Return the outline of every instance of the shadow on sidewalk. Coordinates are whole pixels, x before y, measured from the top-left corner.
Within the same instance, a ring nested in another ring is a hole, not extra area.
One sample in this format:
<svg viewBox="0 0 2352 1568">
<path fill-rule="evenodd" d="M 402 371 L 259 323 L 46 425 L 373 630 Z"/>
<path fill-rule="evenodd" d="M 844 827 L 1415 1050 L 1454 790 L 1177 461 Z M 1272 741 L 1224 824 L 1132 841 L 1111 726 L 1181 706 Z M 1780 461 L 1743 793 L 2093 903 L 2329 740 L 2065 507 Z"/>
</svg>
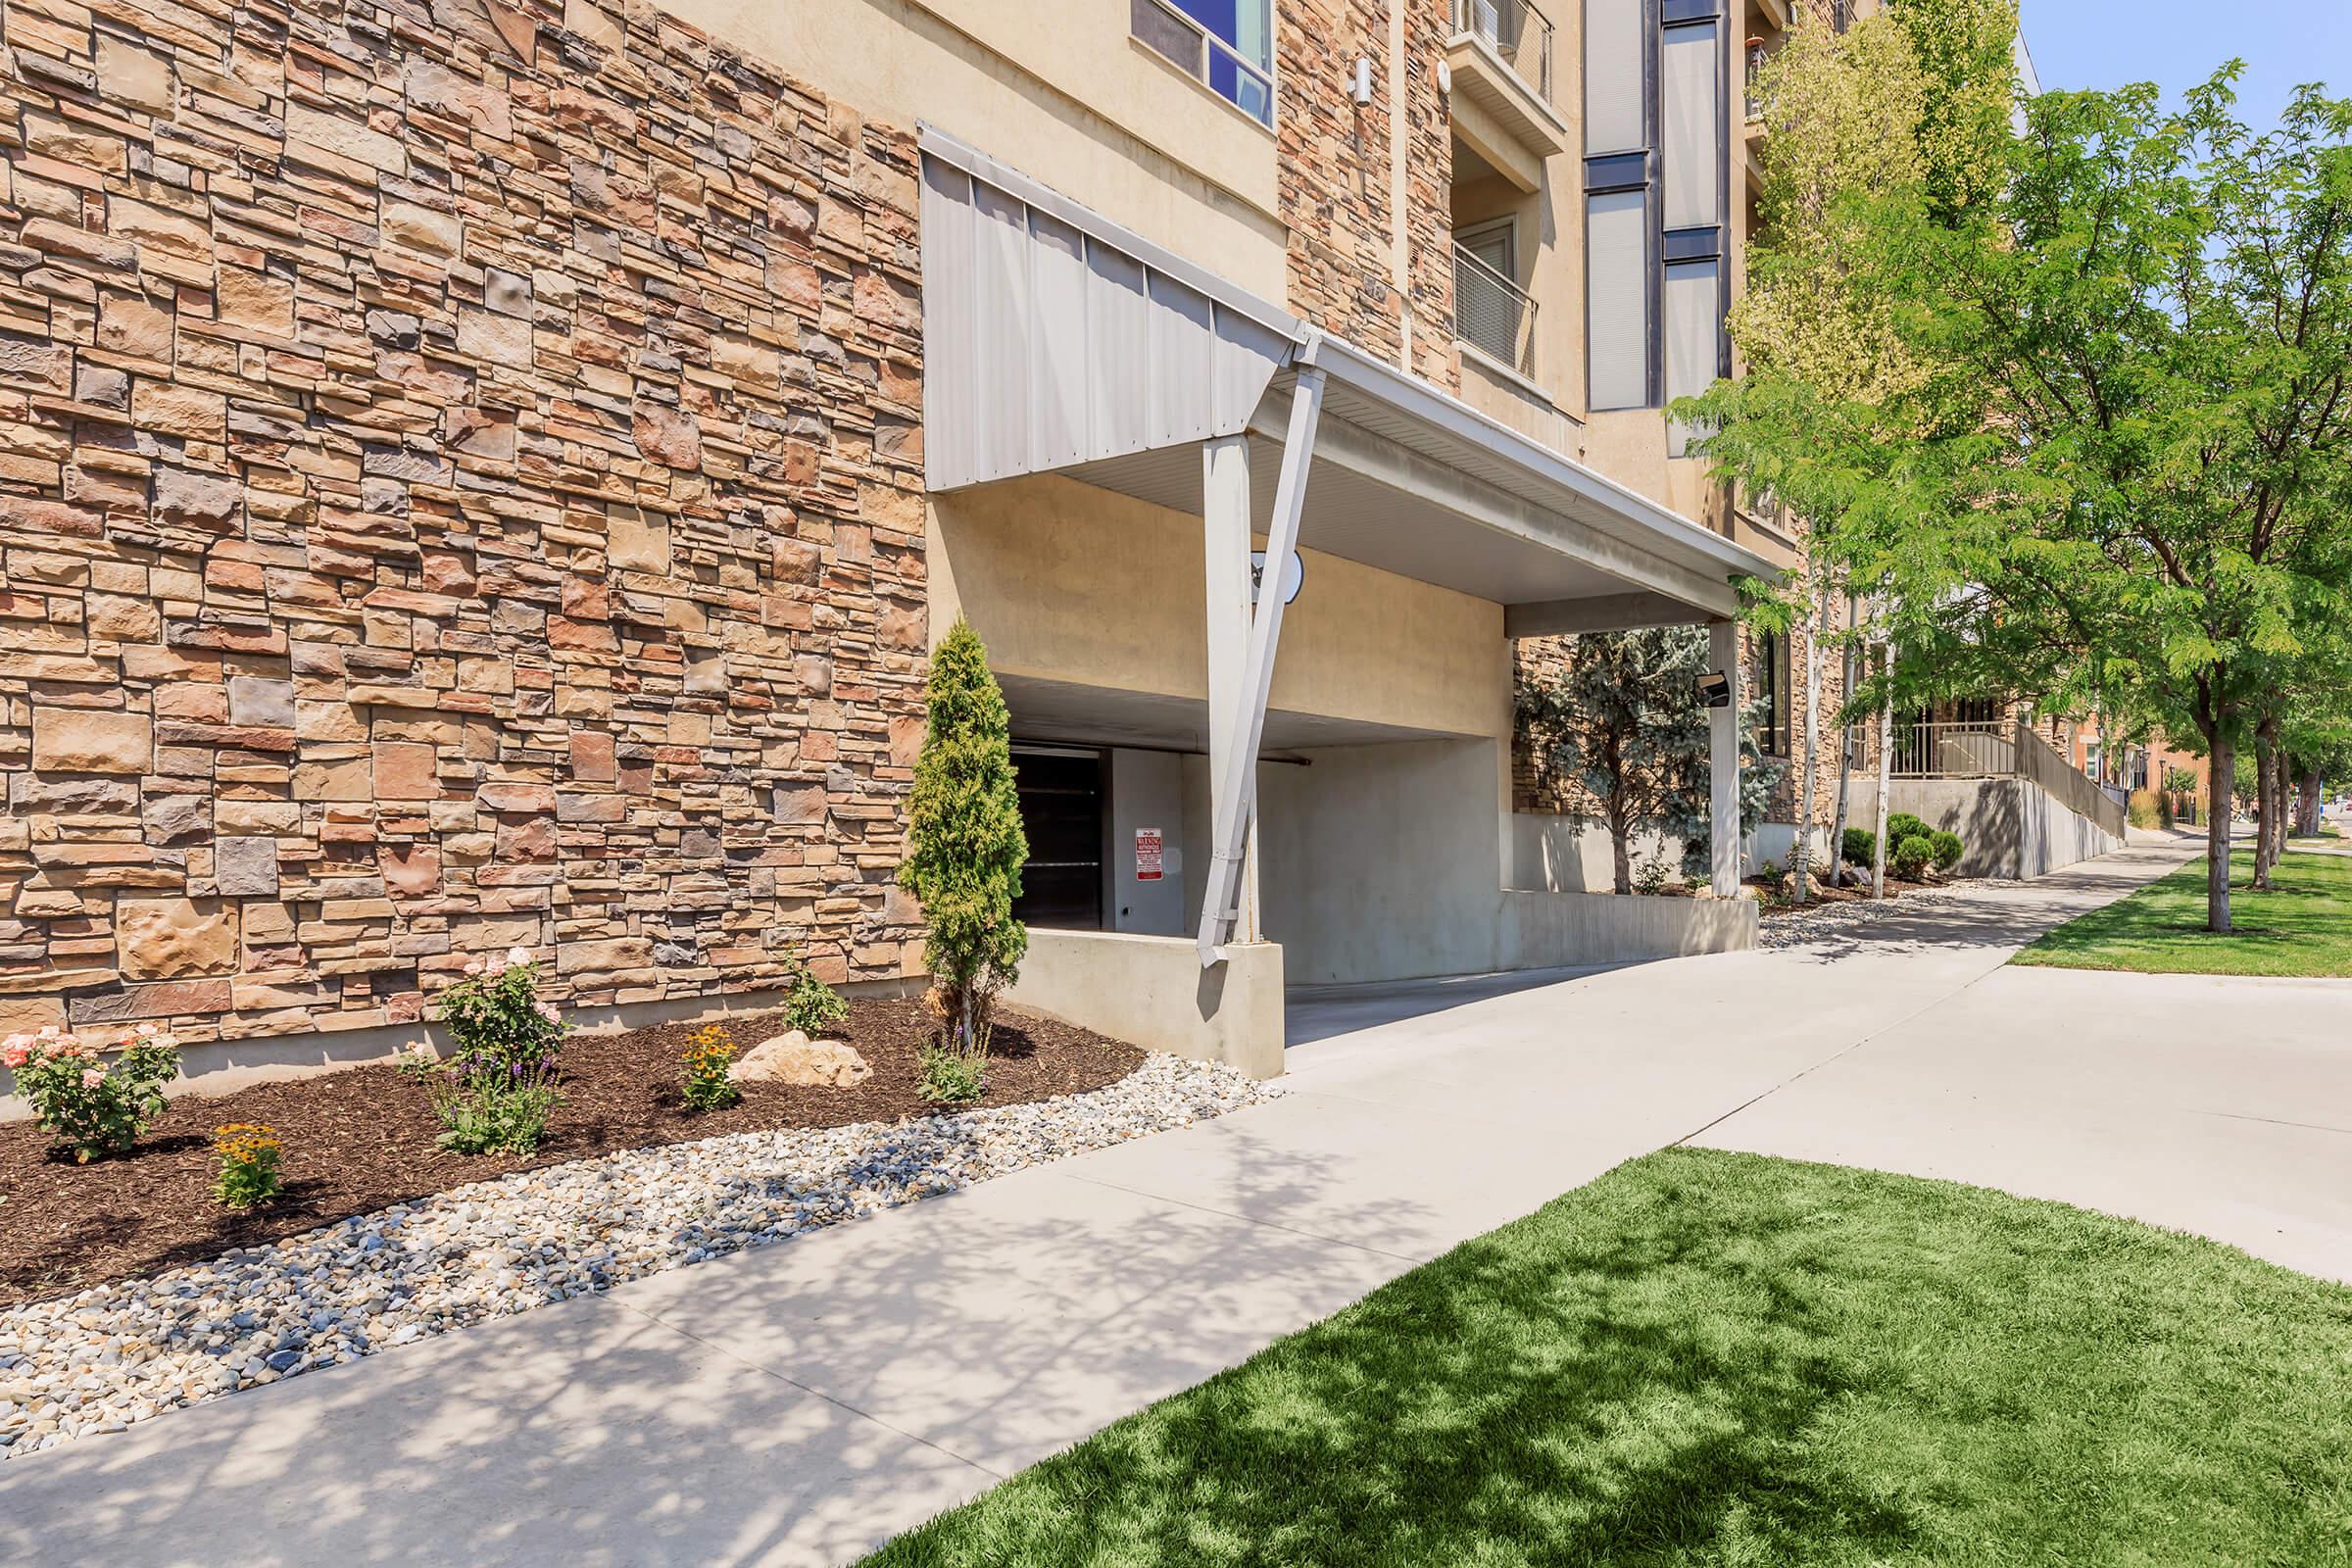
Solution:
<svg viewBox="0 0 2352 1568">
<path fill-rule="evenodd" d="M 1293 1316 L 1276 1309 L 1286 1295 L 1332 1312 L 1393 1270 L 1335 1269 L 1338 1245 L 1298 1233 L 1089 1188 L 1030 1172 L 806 1237 L 445 1336 L 0 1465 L 0 1561 L 36 1561 L 70 1540 L 80 1559 L 116 1567 L 228 1561 L 275 1564 L 822 1564 L 846 1561 L 1113 1419 L 1250 1355 Z M 1257 1200 L 1341 1210 L 1369 1237 L 1415 1229 L 1414 1204 L 1348 1204 L 1345 1179 L 1330 1161 L 1303 1154 L 1260 1175 Z M 1024 1184 L 1033 1203 L 977 1202 Z"/>
</svg>

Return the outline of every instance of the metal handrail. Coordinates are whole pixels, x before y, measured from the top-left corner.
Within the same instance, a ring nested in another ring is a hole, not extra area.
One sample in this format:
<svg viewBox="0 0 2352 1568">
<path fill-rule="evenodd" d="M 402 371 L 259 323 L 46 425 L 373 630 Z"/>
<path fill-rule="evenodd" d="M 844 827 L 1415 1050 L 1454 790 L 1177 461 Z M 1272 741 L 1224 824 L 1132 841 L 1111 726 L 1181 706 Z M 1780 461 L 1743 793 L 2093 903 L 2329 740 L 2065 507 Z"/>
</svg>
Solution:
<svg viewBox="0 0 2352 1568">
<path fill-rule="evenodd" d="M 1456 331 L 1462 340 L 1523 374 L 1534 373 L 1534 326 L 1539 303 L 1503 274 L 1457 242 L 1454 271 Z"/>
<path fill-rule="evenodd" d="M 1483 38 L 1525 78 L 1530 80 L 1546 104 L 1552 101 L 1553 25 L 1541 10 L 1527 0 L 1453 0 L 1453 24 L 1456 34 L 1469 33 Z M 1535 42 L 1532 77 L 1527 57 L 1531 24 Z"/>
<path fill-rule="evenodd" d="M 1971 778 L 2012 776 L 2021 770 L 2014 723 L 2007 719 L 1988 720 L 1899 723 L 1893 726 L 1889 775 L 1900 778 Z"/>
</svg>

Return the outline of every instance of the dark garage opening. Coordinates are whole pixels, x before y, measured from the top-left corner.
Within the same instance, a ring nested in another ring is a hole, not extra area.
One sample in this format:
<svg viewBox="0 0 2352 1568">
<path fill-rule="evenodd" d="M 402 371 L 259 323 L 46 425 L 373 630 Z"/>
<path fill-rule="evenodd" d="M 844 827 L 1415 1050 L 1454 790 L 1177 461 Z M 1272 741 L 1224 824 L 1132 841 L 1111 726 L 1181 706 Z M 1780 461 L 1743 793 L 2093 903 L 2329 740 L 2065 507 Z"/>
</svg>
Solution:
<svg viewBox="0 0 2352 1568">
<path fill-rule="evenodd" d="M 1014 746 L 1012 755 L 1020 812 L 1030 852 L 1013 912 L 1024 923 L 1050 929 L 1102 930 L 1105 766 L 1102 753 L 1092 750 Z"/>
</svg>

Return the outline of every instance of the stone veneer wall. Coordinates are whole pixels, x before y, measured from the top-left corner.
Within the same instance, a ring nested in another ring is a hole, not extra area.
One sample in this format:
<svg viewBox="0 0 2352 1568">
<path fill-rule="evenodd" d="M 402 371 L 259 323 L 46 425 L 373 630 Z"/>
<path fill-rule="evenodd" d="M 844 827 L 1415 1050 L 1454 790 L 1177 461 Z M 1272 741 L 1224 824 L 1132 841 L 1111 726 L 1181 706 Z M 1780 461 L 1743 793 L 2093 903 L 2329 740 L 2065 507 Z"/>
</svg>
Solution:
<svg viewBox="0 0 2352 1568">
<path fill-rule="evenodd" d="M 920 715 L 925 620 L 913 144 L 631 0 L 6 0 L 0 18 L 0 1022 L 169 1020 L 191 1041 L 407 1023 L 472 956 L 521 945 L 549 957 L 560 1000 L 594 1006 L 771 987 L 797 953 L 832 981 L 899 975 L 914 955 L 911 907 L 890 889 Z"/>
<path fill-rule="evenodd" d="M 1295 314 L 1394 364 L 1401 354 L 1403 304 L 1393 284 L 1392 120 L 1398 100 L 1390 68 L 1389 0 L 1280 0 L 1277 19 L 1278 68 L 1284 87 L 1276 128 L 1280 139 L 1279 201 L 1291 236 L 1288 255 L 1289 307 Z M 1405 6 L 1406 231 L 1415 372 L 1449 391 L 1460 384 L 1453 318 L 1450 195 L 1451 129 L 1435 73 L 1449 34 L 1450 0 L 1396 0 Z M 1373 101 L 1360 109 L 1343 87 L 1361 54 L 1373 60 Z"/>
<path fill-rule="evenodd" d="M 1792 628 L 1789 639 L 1788 758 L 1766 758 L 1764 761 L 1782 776 L 1767 804 L 1765 821 L 1793 825 L 1799 812 L 1803 740 L 1805 661 L 1816 623 L 1810 618 Z M 1824 829 L 1835 823 L 1838 768 L 1835 716 L 1844 701 L 1842 655 L 1835 643 L 1823 644 L 1813 822 Z M 1516 725 L 1513 738 L 1513 809 L 1521 812 L 1562 813 L 1570 803 L 1569 791 L 1555 781 L 1539 780 L 1524 725 Z M 1514 646 L 1516 675 L 1539 680 L 1556 672 L 1564 660 L 1567 637 L 1526 639 Z M 1743 628 L 1740 640 L 1744 701 L 1752 704 L 1757 696 L 1761 654 L 1760 640 Z M 1857 747 L 1875 745 L 1875 728 L 1857 730 Z M 1834 627 L 1842 631 L 1844 609 L 1841 601 L 1834 607 Z M 1864 771 L 1858 760 L 1856 777 Z"/>
</svg>

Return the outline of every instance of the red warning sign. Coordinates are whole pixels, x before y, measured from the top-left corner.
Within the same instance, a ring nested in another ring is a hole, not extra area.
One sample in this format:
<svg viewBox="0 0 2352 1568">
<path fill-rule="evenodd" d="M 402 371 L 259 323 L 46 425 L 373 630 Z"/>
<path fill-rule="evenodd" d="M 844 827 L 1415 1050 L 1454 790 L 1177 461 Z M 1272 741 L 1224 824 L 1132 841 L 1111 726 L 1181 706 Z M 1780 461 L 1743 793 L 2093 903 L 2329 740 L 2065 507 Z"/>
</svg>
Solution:
<svg viewBox="0 0 2352 1568">
<path fill-rule="evenodd" d="M 1163 879 L 1163 847 L 1161 830 L 1154 828 L 1137 828 L 1135 839 L 1136 879 L 1140 881 L 1153 881 Z"/>
</svg>

